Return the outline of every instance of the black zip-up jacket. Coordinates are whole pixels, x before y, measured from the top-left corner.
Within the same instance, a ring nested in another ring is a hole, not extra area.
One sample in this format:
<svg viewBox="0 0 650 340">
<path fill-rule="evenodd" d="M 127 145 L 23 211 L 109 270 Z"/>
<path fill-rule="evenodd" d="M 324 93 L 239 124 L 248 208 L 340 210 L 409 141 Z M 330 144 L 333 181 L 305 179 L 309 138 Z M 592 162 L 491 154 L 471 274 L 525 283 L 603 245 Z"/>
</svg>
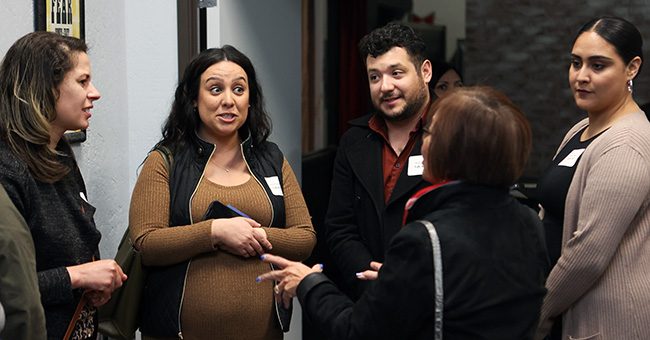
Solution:
<svg viewBox="0 0 650 340">
<path fill-rule="evenodd" d="M 185 261 L 174 265 L 162 267 L 149 267 L 143 295 L 140 329 L 144 335 L 156 337 L 177 337 L 181 331 L 180 316 L 185 282 L 189 261 Z M 170 184 L 170 227 L 192 224 L 194 219 L 191 215 L 190 209 L 192 196 L 201 179 L 205 167 L 211 156 L 215 146 L 196 137 L 190 146 L 171 155 L 165 154 L 169 151 L 159 150 L 171 161 Z M 282 185 L 282 168 L 284 156 L 275 143 L 267 142 L 261 146 L 253 145 L 250 137 L 244 140 L 241 144 L 243 155 L 250 172 L 263 187 L 271 203 L 273 215 L 271 226 L 285 226 L 285 209 L 283 196 L 273 195 L 264 177 L 276 176 Z M 290 319 L 290 311 L 282 310 L 280 315 L 282 328 L 288 328 L 287 315 L 281 313 L 287 313 Z"/>
</svg>

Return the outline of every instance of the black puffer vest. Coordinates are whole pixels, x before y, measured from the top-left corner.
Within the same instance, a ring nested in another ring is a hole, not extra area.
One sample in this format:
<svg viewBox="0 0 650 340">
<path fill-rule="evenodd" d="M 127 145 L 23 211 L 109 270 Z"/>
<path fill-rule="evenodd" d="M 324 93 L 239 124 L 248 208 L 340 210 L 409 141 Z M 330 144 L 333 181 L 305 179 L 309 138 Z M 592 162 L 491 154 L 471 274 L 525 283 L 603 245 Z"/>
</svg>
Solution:
<svg viewBox="0 0 650 340">
<path fill-rule="evenodd" d="M 190 260 L 169 266 L 161 267 L 149 267 L 143 295 L 140 329 L 143 335 L 155 337 L 177 337 L 182 338 L 181 313 L 184 291 Z M 214 150 L 215 146 L 196 137 L 191 146 L 170 155 L 168 150 L 159 150 L 170 162 L 171 167 L 169 180 L 170 192 L 170 227 L 187 225 L 197 222 L 196 217 L 191 215 L 190 207 L 194 193 L 202 178 L 205 167 Z M 267 142 L 261 147 L 253 145 L 249 135 L 241 144 L 242 152 L 249 171 L 265 191 L 272 207 L 272 220 L 271 227 L 285 227 L 285 214 L 284 197 L 273 194 L 265 178 L 276 177 L 282 187 L 282 168 L 284 156 L 275 143 Z M 282 311 L 278 311 L 278 317 L 281 321 L 281 327 L 285 328 L 284 322 L 286 317 Z"/>
</svg>

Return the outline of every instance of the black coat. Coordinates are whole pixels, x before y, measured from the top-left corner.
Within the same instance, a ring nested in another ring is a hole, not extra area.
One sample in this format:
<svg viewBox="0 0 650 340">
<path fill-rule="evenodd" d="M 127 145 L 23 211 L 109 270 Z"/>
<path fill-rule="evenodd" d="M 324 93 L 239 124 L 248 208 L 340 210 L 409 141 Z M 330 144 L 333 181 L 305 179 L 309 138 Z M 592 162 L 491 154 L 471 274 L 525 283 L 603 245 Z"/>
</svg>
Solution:
<svg viewBox="0 0 650 340">
<path fill-rule="evenodd" d="M 379 278 L 355 304 L 335 287 L 325 276 L 319 273 L 307 276 L 298 286 L 298 297 L 308 319 L 329 334 L 332 339 L 434 339 L 434 294 L 432 250 L 430 238 L 424 226 L 415 220 L 426 219 L 434 225 L 439 237 L 441 247 L 444 297 L 443 318 L 443 339 L 531 339 L 537 325 L 540 309 L 545 292 L 544 281 L 548 263 L 540 221 L 533 211 L 517 202 L 504 190 L 463 183 L 444 186 L 427 193 L 418 200 L 409 212 L 409 222 L 391 241 Z"/>
<path fill-rule="evenodd" d="M 353 125 L 341 138 L 335 161 L 329 206 L 325 221 L 327 236 L 327 243 L 338 273 L 342 278 L 341 287 L 350 297 L 358 298 L 368 284 L 357 279 L 355 273 L 369 269 L 370 261 L 383 262 L 390 239 L 401 229 L 404 207 L 407 199 L 416 192 L 427 185 L 420 175 L 408 177 L 407 168 L 403 169 L 387 204 L 385 203 L 382 161 L 382 150 L 384 142 L 380 136 L 369 128 L 368 124 L 371 114 L 349 122 Z M 418 139 L 409 156 L 421 155 L 422 138 Z"/>
</svg>

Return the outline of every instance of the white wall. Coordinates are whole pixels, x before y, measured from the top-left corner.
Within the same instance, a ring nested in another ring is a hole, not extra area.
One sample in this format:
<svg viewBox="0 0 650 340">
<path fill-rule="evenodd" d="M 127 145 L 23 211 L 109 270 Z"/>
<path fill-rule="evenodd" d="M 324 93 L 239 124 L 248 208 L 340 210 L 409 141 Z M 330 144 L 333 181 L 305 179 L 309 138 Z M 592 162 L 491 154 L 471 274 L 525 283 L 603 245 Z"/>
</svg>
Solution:
<svg viewBox="0 0 650 340">
<path fill-rule="evenodd" d="M 123 161 L 128 155 L 128 133 L 126 121 L 128 116 L 126 77 L 125 26 L 125 8 L 121 1 L 112 2 L 110 7 L 106 2 L 89 0 L 85 4 L 85 36 L 89 49 L 89 55 L 91 60 L 93 81 L 102 95 L 101 99 L 95 103 L 86 142 L 73 147 L 87 187 L 89 201 L 96 207 L 95 221 L 102 234 L 100 249 L 102 257 L 109 258 L 114 256 L 119 239 L 126 225 L 126 215 L 128 211 L 128 183 L 125 179 L 128 172 L 128 163 Z"/>
<path fill-rule="evenodd" d="M 0 7 L 0 17 L 4 18 L 0 22 L 0 52 L 2 59 L 13 42 L 27 33 L 33 31 L 33 5 L 31 1 L 19 0 L 2 0 L 2 4 Z"/>
<path fill-rule="evenodd" d="M 441 25 L 445 25 L 447 34 L 446 41 L 446 59 L 448 60 L 452 57 L 456 47 L 457 39 L 465 39 L 465 12 L 466 0 L 456 0 L 452 1 L 446 0 L 413 0 L 413 13 L 419 16 L 425 16 L 432 12 L 435 12 L 435 23 Z"/>
<path fill-rule="evenodd" d="M 136 1 L 126 1 L 126 33 L 127 73 L 129 116 L 129 178 L 130 188 L 134 186 L 137 177 L 136 170 L 148 152 L 161 137 L 161 128 L 170 111 L 171 105 L 178 80 L 177 24 L 176 0 L 138 0 Z"/>
<path fill-rule="evenodd" d="M 104 257 L 112 257 L 128 222 L 128 211 L 131 191 L 136 179 L 136 170 L 146 153 L 159 138 L 161 125 L 169 109 L 169 105 L 177 79 L 176 6 L 175 0 L 158 0 L 118 1 L 86 0 L 86 40 L 89 44 L 95 83 L 102 93 L 102 99 L 97 102 L 88 135 L 88 140 L 75 149 L 87 186 L 91 203 L 97 207 L 96 222 L 103 236 L 100 248 Z"/>
</svg>

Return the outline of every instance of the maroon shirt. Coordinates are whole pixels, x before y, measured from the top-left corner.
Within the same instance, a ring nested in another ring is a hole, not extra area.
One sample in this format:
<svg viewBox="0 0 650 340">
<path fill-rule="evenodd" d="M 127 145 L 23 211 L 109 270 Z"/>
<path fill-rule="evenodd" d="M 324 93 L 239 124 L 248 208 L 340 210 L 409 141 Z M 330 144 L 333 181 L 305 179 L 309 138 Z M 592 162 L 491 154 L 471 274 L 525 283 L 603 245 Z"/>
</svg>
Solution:
<svg viewBox="0 0 650 340">
<path fill-rule="evenodd" d="M 384 142 L 382 149 L 382 162 L 384 185 L 384 199 L 387 203 L 402 171 L 407 162 L 412 150 L 418 139 L 422 137 L 422 129 L 424 122 L 424 114 L 418 122 L 413 130 L 409 134 L 409 139 L 404 149 L 398 156 L 389 143 L 387 128 L 385 121 L 380 117 L 374 114 L 369 121 L 369 128 L 381 136 Z"/>
</svg>

